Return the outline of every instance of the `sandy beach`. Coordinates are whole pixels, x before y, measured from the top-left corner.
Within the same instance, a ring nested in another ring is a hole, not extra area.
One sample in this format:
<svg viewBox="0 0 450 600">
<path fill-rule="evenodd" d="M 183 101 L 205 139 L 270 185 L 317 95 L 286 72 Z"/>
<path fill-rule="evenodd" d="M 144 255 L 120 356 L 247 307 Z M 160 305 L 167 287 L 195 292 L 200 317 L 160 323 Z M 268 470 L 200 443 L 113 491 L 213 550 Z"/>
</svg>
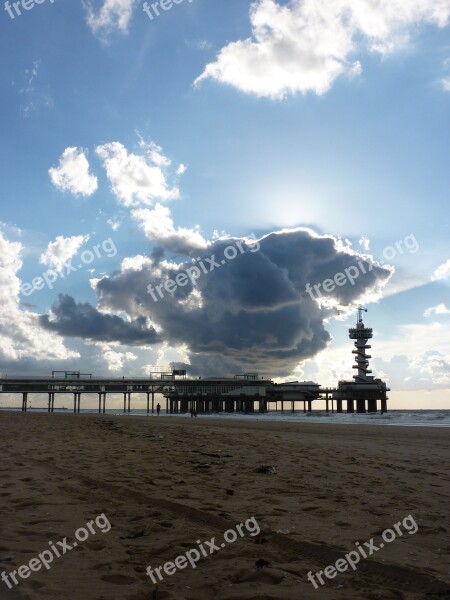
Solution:
<svg viewBox="0 0 450 600">
<path fill-rule="evenodd" d="M 95 533 L 44 568 L 29 575 L 10 590 L 5 582 L 0 580 L 0 599 L 143 600 L 235 600 L 319 598 L 331 599 L 417 599 L 450 598 L 449 458 L 449 429 L 284 423 L 154 417 L 149 418 L 82 415 L 0 413 L 0 426 L 2 442 L 0 572 L 11 573 L 65 537 L 72 544 L 75 532 L 94 520 Z M 321 571 L 372 538 L 378 547 L 382 533 L 410 515 L 419 528 L 414 532 L 403 527 L 401 534 L 355 566 L 314 587 L 306 575 Z M 155 569 L 214 538 L 220 549 L 199 559 L 194 570 L 189 564 L 154 584 L 146 572 L 148 565 Z M 221 547 L 225 533 L 242 523 L 240 536 Z M 102 532 L 94 519 L 103 514 L 112 529 Z M 258 465 L 275 466 L 276 473 L 256 473 Z"/>
</svg>

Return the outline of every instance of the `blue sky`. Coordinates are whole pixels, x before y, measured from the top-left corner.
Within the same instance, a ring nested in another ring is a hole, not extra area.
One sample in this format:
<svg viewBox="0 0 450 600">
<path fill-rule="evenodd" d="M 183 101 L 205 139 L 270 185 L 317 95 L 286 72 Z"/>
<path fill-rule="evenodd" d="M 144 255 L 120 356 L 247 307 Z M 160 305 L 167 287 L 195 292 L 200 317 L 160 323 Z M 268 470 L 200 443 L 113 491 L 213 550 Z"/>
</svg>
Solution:
<svg viewBox="0 0 450 600">
<path fill-rule="evenodd" d="M 352 376 L 352 356 L 347 331 L 360 301 L 369 307 L 368 321 L 375 328 L 373 371 L 391 384 L 394 407 L 418 406 L 426 393 L 428 406 L 448 406 L 450 382 L 450 325 L 448 216 L 450 101 L 450 0 L 395 2 L 343 0 L 183 1 L 151 20 L 136 0 L 103 0 L 96 2 L 45 1 L 12 19 L 7 10 L 0 10 L 2 67 L 1 88 L 1 281 L 3 313 L 0 324 L 0 371 L 10 373 L 46 373 L 54 369 L 77 369 L 103 375 L 144 374 L 148 365 L 177 361 L 209 374 L 230 373 L 250 357 L 266 376 L 313 379 L 327 385 Z M 240 259 L 152 306 L 139 286 L 173 277 L 195 258 L 209 256 L 237 238 L 265 240 L 260 251 Z M 305 296 L 305 284 L 318 284 L 357 261 L 357 252 L 375 268 L 338 296 L 330 293 L 325 304 Z M 27 295 L 22 286 L 52 268 L 56 273 L 67 259 L 82 267 Z M 80 257 L 97 244 L 98 253 L 88 266 Z M 117 336 L 103 333 L 110 324 Z M 183 336 L 170 326 L 175 321 Z M 220 299 L 231 298 L 229 307 Z"/>
</svg>

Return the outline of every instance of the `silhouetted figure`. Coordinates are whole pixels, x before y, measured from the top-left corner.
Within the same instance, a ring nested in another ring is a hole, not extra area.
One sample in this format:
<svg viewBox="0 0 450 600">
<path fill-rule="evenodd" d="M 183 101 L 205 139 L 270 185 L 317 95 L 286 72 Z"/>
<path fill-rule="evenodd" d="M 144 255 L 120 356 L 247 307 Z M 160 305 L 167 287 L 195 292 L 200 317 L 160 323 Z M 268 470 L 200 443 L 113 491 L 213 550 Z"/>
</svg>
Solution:
<svg viewBox="0 0 450 600">
<path fill-rule="evenodd" d="M 157 413 L 158 417 L 160 414 L 161 406 L 158 402 L 156 409 L 157 409 Z"/>
</svg>

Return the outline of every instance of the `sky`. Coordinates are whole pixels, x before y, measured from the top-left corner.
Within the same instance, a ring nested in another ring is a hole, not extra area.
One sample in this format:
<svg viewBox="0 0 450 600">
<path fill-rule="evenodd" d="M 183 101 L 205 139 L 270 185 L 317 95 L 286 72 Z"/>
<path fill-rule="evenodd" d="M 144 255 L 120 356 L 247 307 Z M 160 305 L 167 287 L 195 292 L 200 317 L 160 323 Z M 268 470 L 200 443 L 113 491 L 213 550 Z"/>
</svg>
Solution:
<svg viewBox="0 0 450 600">
<path fill-rule="evenodd" d="M 1 89 L 0 184 L 0 373 L 10 375 L 48 375 L 53 370 L 74 370 L 101 376 L 146 376 L 154 365 L 175 364 L 195 376 L 226 376 L 254 370 L 277 381 L 312 380 L 329 386 L 354 375 L 348 328 L 355 324 L 357 305 L 366 306 L 365 323 L 373 328 L 372 371 L 390 385 L 391 408 L 450 408 L 450 248 L 448 237 L 450 94 L 450 0 L 164 0 L 147 3 L 135 0 L 21 0 L 0 6 Z"/>
</svg>

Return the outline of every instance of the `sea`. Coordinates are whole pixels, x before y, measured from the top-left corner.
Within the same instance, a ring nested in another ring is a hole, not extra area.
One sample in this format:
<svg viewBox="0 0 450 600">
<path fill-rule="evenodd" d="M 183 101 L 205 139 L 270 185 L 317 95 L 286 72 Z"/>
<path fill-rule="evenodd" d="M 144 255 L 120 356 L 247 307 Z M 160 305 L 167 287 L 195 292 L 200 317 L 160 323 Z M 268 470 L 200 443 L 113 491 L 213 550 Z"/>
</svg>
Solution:
<svg viewBox="0 0 450 600">
<path fill-rule="evenodd" d="M 254 421 L 260 421 L 312 423 L 356 425 L 361 424 L 393 426 L 438 427 L 450 427 L 450 410 L 390 410 L 386 413 L 366 414 L 329 413 L 317 410 L 311 413 L 304 413 L 300 411 L 294 413 L 286 411 L 284 413 L 271 411 L 264 414 L 256 413 L 248 415 L 237 413 L 227 413 L 200 415 L 197 418 L 206 419 L 214 419 Z M 119 409 L 107 409 L 105 414 L 121 416 L 125 418 L 146 416 L 146 409 L 134 409 L 128 414 Z M 173 418 L 191 418 L 190 414 L 166 415 L 165 409 L 161 409 L 161 416 Z M 54 413 L 67 414 L 73 414 L 71 409 L 55 408 Z M 81 409 L 82 414 L 98 414 L 98 409 Z M 20 408 L 0 408 L 0 412 L 9 411 L 20 412 Z M 47 412 L 47 408 L 31 408 L 29 412 Z M 149 418 L 157 418 L 156 414 L 150 414 Z"/>
</svg>

